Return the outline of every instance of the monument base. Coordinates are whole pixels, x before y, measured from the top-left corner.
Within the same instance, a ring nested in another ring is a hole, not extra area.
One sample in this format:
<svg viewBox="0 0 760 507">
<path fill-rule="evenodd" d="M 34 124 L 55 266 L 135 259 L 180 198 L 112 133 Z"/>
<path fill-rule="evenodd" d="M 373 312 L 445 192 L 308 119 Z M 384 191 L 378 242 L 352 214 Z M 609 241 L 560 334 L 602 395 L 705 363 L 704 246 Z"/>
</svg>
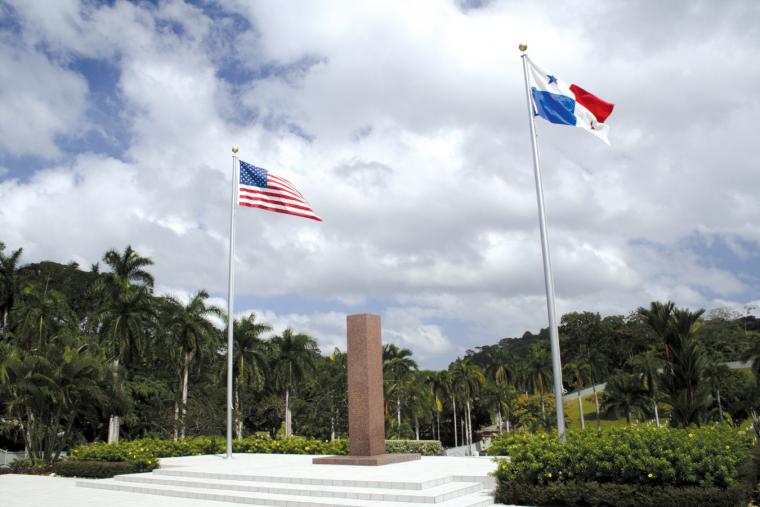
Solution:
<svg viewBox="0 0 760 507">
<path fill-rule="evenodd" d="M 377 466 L 403 462 L 410 461 L 421 460 L 421 454 L 382 454 L 371 456 L 354 456 L 348 455 L 319 457 L 313 458 L 312 463 L 317 464 L 342 465 Z"/>
</svg>

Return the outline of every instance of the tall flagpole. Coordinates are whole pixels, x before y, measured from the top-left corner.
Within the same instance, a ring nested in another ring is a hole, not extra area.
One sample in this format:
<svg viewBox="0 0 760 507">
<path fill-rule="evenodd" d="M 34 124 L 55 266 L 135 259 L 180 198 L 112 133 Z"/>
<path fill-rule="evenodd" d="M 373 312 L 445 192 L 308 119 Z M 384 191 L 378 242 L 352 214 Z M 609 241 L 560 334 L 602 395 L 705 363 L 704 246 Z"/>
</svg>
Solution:
<svg viewBox="0 0 760 507">
<path fill-rule="evenodd" d="M 522 58 L 532 146 L 533 160 L 537 199 L 543 260 L 544 274 L 552 358 L 552 364 L 556 405 L 557 427 L 559 438 L 564 441 L 565 426 L 564 417 L 562 375 L 558 331 L 555 306 L 555 296 L 545 212 L 543 191 L 537 143 L 537 138 L 534 117 L 534 109 L 532 101 L 527 69 L 528 55 L 524 52 L 528 49 L 526 44 L 520 44 L 519 48 L 522 53 Z"/>
<path fill-rule="evenodd" d="M 229 460 L 232 456 L 232 415 L 233 401 L 232 397 L 233 371 L 233 337 L 234 307 L 234 258 L 235 236 L 235 220 L 237 204 L 237 195 L 239 184 L 238 171 L 239 173 L 239 165 L 237 154 L 239 149 L 233 146 L 232 169 L 230 227 L 229 258 L 228 299 L 228 325 L 227 336 L 228 340 L 227 353 L 227 424 L 226 435 L 227 439 L 226 456 Z"/>
</svg>

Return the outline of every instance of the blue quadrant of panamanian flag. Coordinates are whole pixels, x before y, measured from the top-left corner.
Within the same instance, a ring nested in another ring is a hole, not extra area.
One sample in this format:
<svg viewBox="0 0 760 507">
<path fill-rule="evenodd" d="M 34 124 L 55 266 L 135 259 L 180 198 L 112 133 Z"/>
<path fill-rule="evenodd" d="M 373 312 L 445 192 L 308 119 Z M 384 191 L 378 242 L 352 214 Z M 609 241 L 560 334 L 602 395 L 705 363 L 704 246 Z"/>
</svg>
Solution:
<svg viewBox="0 0 760 507">
<path fill-rule="evenodd" d="M 323 221 L 314 212 L 301 193 L 286 179 L 276 176 L 266 169 L 252 165 L 240 160 L 239 165 L 240 173 L 239 180 L 238 205 L 307 218 L 318 221 Z"/>
<path fill-rule="evenodd" d="M 535 114 L 553 123 L 581 127 L 609 144 L 608 134 L 609 128 L 604 122 L 613 111 L 614 104 L 605 101 L 574 84 L 568 85 L 542 69 L 528 59 L 529 77 Z"/>
</svg>

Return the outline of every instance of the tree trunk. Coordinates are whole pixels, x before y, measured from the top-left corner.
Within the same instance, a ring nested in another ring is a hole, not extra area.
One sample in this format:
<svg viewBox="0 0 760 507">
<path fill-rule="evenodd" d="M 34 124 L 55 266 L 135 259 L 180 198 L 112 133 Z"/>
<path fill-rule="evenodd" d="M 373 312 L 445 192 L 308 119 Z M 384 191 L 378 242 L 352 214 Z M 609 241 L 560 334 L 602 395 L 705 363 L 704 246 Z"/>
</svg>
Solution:
<svg viewBox="0 0 760 507">
<path fill-rule="evenodd" d="M 438 440 L 441 441 L 442 441 L 440 428 L 440 412 L 439 412 L 436 407 L 436 419 Z"/>
<path fill-rule="evenodd" d="M 544 395 L 543 382 L 539 382 L 540 399 L 540 403 L 542 414 L 543 422 L 546 423 L 546 415 L 545 406 Z"/>
<path fill-rule="evenodd" d="M 195 352 L 191 350 L 186 352 L 183 366 L 182 379 L 182 404 L 180 422 L 180 438 L 184 440 L 186 433 L 186 418 L 188 394 L 189 376 L 189 368 Z"/>
<path fill-rule="evenodd" d="M 401 437 L 400 432 L 401 434 L 401 407 L 400 396 L 401 395 L 397 394 L 397 420 L 398 428 L 399 438 Z"/>
<path fill-rule="evenodd" d="M 335 440 L 335 419 L 334 415 L 331 415 L 330 421 L 331 423 L 331 436 L 330 440 L 333 441 Z"/>
<path fill-rule="evenodd" d="M 592 389 L 594 397 L 595 405 L 596 418 L 597 426 L 597 430 L 601 430 L 600 408 L 599 403 L 598 397 L 596 389 L 596 384 L 592 384 Z"/>
<path fill-rule="evenodd" d="M 120 423 L 119 416 L 112 414 L 109 419 L 108 431 L 107 440 L 108 443 L 114 443 L 119 441 L 119 435 Z M 118 358 L 114 360 L 114 389 L 119 389 L 118 370 L 119 364 L 119 360 Z"/>
<path fill-rule="evenodd" d="M 285 395 L 285 433 L 286 437 L 290 437 L 292 435 L 291 420 L 290 407 L 289 403 L 290 399 L 289 394 L 289 388 L 286 388 Z"/>
<path fill-rule="evenodd" d="M 583 409 L 581 397 L 580 393 L 580 389 L 578 392 L 579 418 L 580 418 L 581 429 L 584 430 L 585 428 L 585 423 Z"/>
<path fill-rule="evenodd" d="M 419 425 L 418 416 L 416 415 L 414 416 L 415 424 L 415 432 L 416 440 L 419 441 L 420 439 Z"/>
<path fill-rule="evenodd" d="M 660 428 L 660 421 L 659 416 L 658 407 L 656 399 L 653 398 L 654 412 L 655 416 L 656 426 L 658 428 Z"/>
<path fill-rule="evenodd" d="M 631 414 L 630 410 L 626 410 L 626 415 L 627 427 L 630 427 L 631 425 Z"/>
<path fill-rule="evenodd" d="M 175 397 L 174 410 L 174 419 L 173 438 L 174 442 L 178 440 L 179 430 L 179 399 Z"/>
<path fill-rule="evenodd" d="M 241 412 L 240 387 L 238 382 L 235 383 L 234 404 L 235 421 L 236 439 L 241 440 L 243 437 L 243 428 Z"/>
<path fill-rule="evenodd" d="M 718 408 L 719 410 L 719 418 L 721 423 L 723 423 L 723 419 L 724 420 L 722 407 L 720 394 L 720 390 L 718 387 L 716 390 Z"/>
<path fill-rule="evenodd" d="M 456 397 L 452 396 L 453 408 L 453 415 L 454 437 L 454 446 L 457 447 L 458 445 L 457 427 L 456 412 L 456 403 L 455 398 Z"/>
<path fill-rule="evenodd" d="M 467 418 L 466 422 L 467 426 L 467 435 L 468 455 L 472 455 L 473 434 L 472 427 L 472 421 L 471 417 L 470 402 L 467 398 L 466 404 L 466 408 Z"/>
</svg>

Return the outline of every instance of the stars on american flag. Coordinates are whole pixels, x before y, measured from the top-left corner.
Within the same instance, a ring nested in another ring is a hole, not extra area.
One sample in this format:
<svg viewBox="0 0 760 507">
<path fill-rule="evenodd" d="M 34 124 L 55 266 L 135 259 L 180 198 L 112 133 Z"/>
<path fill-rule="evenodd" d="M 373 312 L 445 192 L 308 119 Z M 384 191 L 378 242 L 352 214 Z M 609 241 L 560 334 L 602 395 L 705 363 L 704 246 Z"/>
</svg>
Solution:
<svg viewBox="0 0 760 507">
<path fill-rule="evenodd" d="M 274 212 L 288 214 L 319 221 L 323 220 L 315 214 L 301 193 L 287 180 L 273 174 L 265 169 L 239 160 L 240 175 L 239 182 L 239 192 L 238 205 L 252 207 Z"/>
</svg>

